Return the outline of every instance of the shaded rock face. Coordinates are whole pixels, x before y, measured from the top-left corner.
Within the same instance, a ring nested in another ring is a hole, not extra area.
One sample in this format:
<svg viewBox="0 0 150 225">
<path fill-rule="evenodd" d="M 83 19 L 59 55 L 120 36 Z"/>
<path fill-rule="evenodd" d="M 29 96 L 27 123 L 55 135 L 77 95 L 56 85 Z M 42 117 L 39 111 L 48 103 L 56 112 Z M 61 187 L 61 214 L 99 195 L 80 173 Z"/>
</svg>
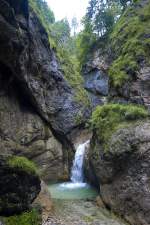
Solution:
<svg viewBox="0 0 150 225">
<path fill-rule="evenodd" d="M 85 82 L 84 83 L 84 87 L 89 93 L 89 95 L 93 108 L 98 105 L 101 104 L 103 104 L 106 100 L 107 95 L 108 97 L 108 77 L 107 73 L 108 65 L 106 62 L 106 61 L 105 57 L 102 57 L 98 51 L 94 51 L 93 55 L 89 61 L 86 64 L 83 69 L 83 77 Z"/>
<path fill-rule="evenodd" d="M 23 155 L 32 160 L 39 166 L 41 176 L 44 181 L 56 181 L 60 178 L 68 178 L 68 162 L 70 158 L 68 151 L 72 148 L 67 135 L 77 126 L 76 117 L 78 113 L 82 111 L 84 115 L 84 110 L 75 100 L 73 91 L 64 79 L 60 69 L 59 63 L 54 52 L 49 43 L 47 34 L 36 15 L 29 7 L 27 0 L 16 1 L 10 0 L 1 0 L 0 4 L 0 89 L 0 140 L 1 154 Z M 63 147 L 61 143 L 57 139 L 61 140 Z"/>
<path fill-rule="evenodd" d="M 30 205 L 36 197 L 40 191 L 41 187 L 40 186 L 40 180 L 38 176 L 33 174 L 28 173 L 25 171 L 21 170 L 18 168 L 11 168 L 7 163 L 7 158 L 5 157 L 1 157 L 0 160 L 0 187 L 1 185 L 0 192 L 0 215 L 5 215 L 7 216 L 12 215 L 15 213 L 19 213 L 21 212 L 29 209 Z"/>
<path fill-rule="evenodd" d="M 36 209 L 41 208 L 42 218 L 42 224 L 44 224 L 47 220 L 49 216 L 50 215 L 53 208 L 53 205 L 50 193 L 46 184 L 42 181 L 41 182 L 41 190 L 38 196 L 37 197 L 34 201 L 32 205 L 32 207 L 36 208 L 38 208 Z"/>
<path fill-rule="evenodd" d="M 150 122 L 141 122 L 138 124 L 132 125 L 128 128 L 123 128 L 117 131 L 114 134 L 109 142 L 109 151 L 105 152 L 102 145 L 98 142 L 96 137 L 93 137 L 91 145 L 91 149 L 89 150 L 87 159 L 86 160 L 86 174 L 93 183 L 94 181 L 96 185 L 100 185 L 100 189 L 102 198 L 105 204 L 114 211 L 124 218 L 133 225 L 141 225 L 150 224 L 150 186 L 149 182 L 150 178 Z"/>
<path fill-rule="evenodd" d="M 30 104 L 29 99 L 25 98 L 20 94 L 20 90 L 17 83 L 12 79 L 11 74 L 8 70 L 10 76 L 7 77 L 5 72 L 8 68 L 0 66 L 1 70 L 0 71 L 0 150 L 0 155 L 14 155 L 25 156 L 28 158 L 33 160 L 38 166 L 41 177 L 45 180 L 57 180 L 61 176 L 63 172 L 63 158 L 62 145 L 56 139 L 52 133 L 47 123 L 43 122 L 39 116 L 35 112 L 33 108 Z"/>
<path fill-rule="evenodd" d="M 47 34 L 37 17 L 31 9 L 29 9 L 27 0 L 23 1 L 2 0 L 0 3 L 0 62 L 11 71 L 11 79 L 16 79 L 21 89 L 21 93 L 29 99 L 31 104 L 35 109 L 52 127 L 57 133 L 64 135 L 76 126 L 76 116 L 81 109 L 81 106 L 75 102 L 73 92 L 64 79 L 54 52 L 50 47 Z"/>
<path fill-rule="evenodd" d="M 128 102 L 145 105 L 149 110 L 150 108 L 150 71 L 150 67 L 144 65 L 140 70 L 137 74 L 134 80 L 131 81 L 126 83 L 120 88 L 116 89 L 110 86 L 109 89 L 110 96 L 111 100 L 118 102 Z"/>
</svg>

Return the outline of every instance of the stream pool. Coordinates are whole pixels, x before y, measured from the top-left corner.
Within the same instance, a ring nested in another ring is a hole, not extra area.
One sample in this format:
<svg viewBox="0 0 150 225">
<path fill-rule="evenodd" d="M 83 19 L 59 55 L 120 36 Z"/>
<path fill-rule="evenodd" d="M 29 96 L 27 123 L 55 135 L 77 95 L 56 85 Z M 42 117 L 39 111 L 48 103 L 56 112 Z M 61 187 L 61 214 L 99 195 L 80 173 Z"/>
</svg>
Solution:
<svg viewBox="0 0 150 225">
<path fill-rule="evenodd" d="M 77 199 L 88 199 L 90 200 L 95 199 L 98 194 L 97 190 L 86 183 L 79 183 L 65 182 L 67 183 L 50 184 L 48 187 L 50 192 L 53 199 L 66 199 L 70 200 Z"/>
<path fill-rule="evenodd" d="M 84 142 L 86 143 L 81 144 L 77 147 L 73 164 L 71 171 L 70 182 L 51 184 L 50 183 L 48 187 L 52 197 L 54 206 L 54 211 L 52 215 L 50 215 L 48 219 L 44 225 L 124 225 L 126 224 L 114 217 L 108 210 L 103 207 L 98 207 L 95 200 L 99 193 L 96 189 L 92 187 L 88 184 L 84 182 L 83 164 L 85 151 L 89 144 L 89 141 Z"/>
</svg>

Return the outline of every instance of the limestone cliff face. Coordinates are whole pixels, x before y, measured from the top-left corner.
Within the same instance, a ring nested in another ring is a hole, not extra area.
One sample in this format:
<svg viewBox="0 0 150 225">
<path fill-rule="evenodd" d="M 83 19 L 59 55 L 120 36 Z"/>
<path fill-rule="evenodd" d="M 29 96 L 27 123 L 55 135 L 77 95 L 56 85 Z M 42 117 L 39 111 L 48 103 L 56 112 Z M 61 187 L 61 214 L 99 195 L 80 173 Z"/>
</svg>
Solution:
<svg viewBox="0 0 150 225">
<path fill-rule="evenodd" d="M 84 88 L 88 91 L 91 104 L 93 108 L 94 109 L 97 105 L 101 105 L 107 102 L 109 84 L 108 80 L 108 70 L 109 64 L 106 59 L 106 57 L 105 55 L 101 53 L 101 51 L 97 49 L 98 50 L 94 50 L 89 58 L 89 59 L 83 67 L 83 71 L 84 84 Z"/>
<path fill-rule="evenodd" d="M 1 70 L 4 70 L 5 77 L 9 74 L 11 80 L 15 80 L 18 82 L 17 86 L 20 87 L 20 94 L 28 99 L 35 110 L 43 119 L 49 123 L 55 132 L 62 134 L 68 133 L 72 128 L 76 127 L 76 115 L 82 107 L 74 99 L 74 95 L 73 91 L 64 79 L 59 67 L 59 63 L 55 55 L 55 53 L 50 47 L 47 34 L 34 12 L 29 8 L 27 0 L 23 1 L 16 1 L 2 0 L 0 4 L 1 11 L 0 26 L 1 33 L 0 36 L 0 58 Z"/>
<path fill-rule="evenodd" d="M 0 137 L 1 142 L 0 144 L 1 150 L 0 154 L 8 154 L 23 155 L 35 161 L 39 167 L 41 177 L 45 180 L 57 180 L 64 177 L 63 170 L 67 171 L 68 162 L 63 162 L 68 160 L 67 148 L 71 148 L 68 140 L 69 134 L 78 124 L 76 118 L 78 114 L 85 111 L 84 107 L 75 101 L 74 91 L 66 82 L 60 69 L 59 63 L 55 54 L 49 43 L 47 33 L 34 12 L 29 6 L 27 0 L 16 1 L 8 0 L 2 0 L 0 3 L 0 87 Z M 59 142 L 54 135 L 55 134 L 60 141 Z M 60 140 L 63 144 L 63 148 Z"/>
<path fill-rule="evenodd" d="M 103 42 L 101 48 L 97 46 L 91 55 L 89 61 L 85 66 L 84 74 L 85 82 L 85 87 L 94 97 L 92 98 L 95 103 L 102 104 L 101 97 L 104 96 L 108 96 L 108 100 L 110 101 L 122 103 L 127 103 L 131 102 L 137 104 L 142 104 L 149 108 L 150 108 L 150 65 L 149 61 L 150 57 L 149 53 L 150 51 L 150 19 L 149 15 L 150 7 L 150 2 L 147 0 L 139 0 L 130 5 L 117 22 L 112 32 L 109 36 L 108 40 Z"/>
<path fill-rule="evenodd" d="M 134 2 L 126 11 L 122 16 L 115 27 L 110 39 L 112 55 L 112 59 L 111 66 L 109 71 L 110 77 L 110 91 L 109 91 L 111 99 L 117 101 L 121 101 L 132 102 L 138 104 L 142 104 L 149 108 L 150 104 L 150 65 L 149 61 L 150 55 L 149 56 L 150 46 L 150 31 L 149 33 L 150 25 L 150 19 L 149 15 L 150 7 L 150 2 L 147 0 L 140 0 Z"/>
<path fill-rule="evenodd" d="M 68 159 L 72 153 L 67 153 L 71 146 L 71 140 L 68 140 L 71 132 L 78 125 L 76 119 L 77 114 L 82 111 L 84 115 L 85 108 L 75 101 L 75 95 L 73 90 L 66 82 L 60 69 L 59 63 L 54 51 L 51 47 L 48 40 L 48 36 L 44 28 L 34 12 L 29 6 L 27 0 L 1 0 L 0 3 L 0 159 L 4 158 L 4 162 L 11 155 L 24 156 L 36 163 L 39 171 L 40 177 L 47 181 L 55 181 L 68 178 Z M 0 168 L 1 179 L 0 177 L 1 189 L 0 197 L 9 194 L 8 205 L 0 205 L 0 211 L 3 214 L 8 211 L 8 215 L 28 209 L 30 205 L 40 191 L 40 182 L 39 177 L 29 176 L 24 172 L 9 169 L 7 163 L 1 163 Z M 17 200 L 11 195 L 16 196 L 17 187 L 22 189 L 22 192 Z M 14 206 L 13 211 L 11 211 L 11 201 L 19 202 L 20 211 L 17 205 Z M 11 177 L 12 172 L 17 177 L 17 181 Z M 5 190 L 6 185 L 10 187 Z"/>
<path fill-rule="evenodd" d="M 150 218 L 149 214 L 150 208 L 150 187 L 149 183 L 150 177 L 150 123 L 149 121 L 140 121 L 129 126 L 129 124 L 125 127 L 119 123 L 120 129 L 116 130 L 104 143 L 100 139 L 100 135 L 105 135 L 99 129 L 99 136 L 95 132 L 95 129 L 91 142 L 91 146 L 85 157 L 85 172 L 90 181 L 100 189 L 101 196 L 106 205 L 118 214 L 126 219 L 131 225 L 141 225 L 150 224 Z M 149 42 L 150 38 L 149 32 L 150 22 L 150 2 L 146 0 L 140 0 L 129 6 L 117 23 L 111 36 L 109 42 L 109 47 L 112 51 L 104 58 L 103 54 L 98 57 L 100 61 L 101 68 L 105 68 L 106 62 L 108 62 L 105 72 L 109 74 L 108 79 L 109 86 L 108 89 L 108 103 L 125 103 L 125 105 L 132 103 L 143 105 L 148 109 L 150 105 L 150 54 L 149 56 L 150 48 Z M 100 115 L 102 116 L 101 121 L 108 121 L 109 118 L 105 117 L 105 111 Z M 103 144 L 107 145 L 108 149 L 106 150 Z M 113 111 L 109 116 L 113 118 Z"/>
<path fill-rule="evenodd" d="M 91 182 L 100 187 L 101 196 L 105 204 L 114 211 L 121 216 L 127 220 L 130 224 L 135 225 L 141 225 L 150 224 L 150 218 L 149 214 L 150 208 L 150 188 L 149 184 L 150 172 L 150 122 L 148 121 L 146 122 L 140 122 L 136 124 L 130 125 L 130 127 L 120 129 L 113 134 L 111 139 L 108 141 L 109 147 L 107 151 L 105 151 L 103 146 L 98 140 L 97 136 L 94 135 L 91 144 L 90 150 L 89 150 L 85 166 L 86 173 Z"/>
</svg>

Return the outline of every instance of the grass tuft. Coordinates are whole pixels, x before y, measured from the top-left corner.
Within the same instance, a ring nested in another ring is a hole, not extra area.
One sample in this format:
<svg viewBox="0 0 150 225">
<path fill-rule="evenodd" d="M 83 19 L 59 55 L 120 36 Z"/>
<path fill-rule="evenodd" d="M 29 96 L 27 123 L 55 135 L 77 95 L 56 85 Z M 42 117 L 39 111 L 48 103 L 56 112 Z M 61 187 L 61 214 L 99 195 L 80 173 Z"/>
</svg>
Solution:
<svg viewBox="0 0 150 225">
<path fill-rule="evenodd" d="M 125 13 L 124 13 L 116 24 L 111 35 L 111 41 L 112 47 L 114 54 L 114 60 L 110 68 L 109 73 L 110 78 L 112 86 L 116 87 L 121 87 L 126 81 L 134 78 L 140 67 L 140 63 L 144 62 L 149 65 L 150 63 L 150 39 L 149 35 L 150 25 L 150 2 L 142 6 L 140 5 L 139 1 L 135 1 L 134 5 L 128 7 Z"/>
<path fill-rule="evenodd" d="M 148 111 L 143 107 L 141 106 L 130 104 L 126 105 L 122 104 L 109 104 L 102 106 L 98 106 L 92 115 L 91 121 L 90 121 L 92 129 L 94 129 L 99 139 L 104 146 L 105 150 L 107 149 L 107 144 L 113 133 L 119 128 L 121 124 L 124 126 L 128 125 L 137 120 L 147 118 L 149 115 Z"/>
<path fill-rule="evenodd" d="M 34 163 L 35 162 L 33 162 L 29 160 L 26 157 L 12 156 L 10 157 L 9 158 L 7 162 L 9 166 L 9 167 L 18 169 L 26 172 L 30 174 L 37 174 L 37 169 Z"/>
<path fill-rule="evenodd" d="M 32 211 L 22 213 L 21 215 L 16 215 L 6 218 L 4 218 L 4 221 L 5 225 L 40 225 L 41 223 L 41 217 L 36 210 L 32 210 Z"/>
</svg>

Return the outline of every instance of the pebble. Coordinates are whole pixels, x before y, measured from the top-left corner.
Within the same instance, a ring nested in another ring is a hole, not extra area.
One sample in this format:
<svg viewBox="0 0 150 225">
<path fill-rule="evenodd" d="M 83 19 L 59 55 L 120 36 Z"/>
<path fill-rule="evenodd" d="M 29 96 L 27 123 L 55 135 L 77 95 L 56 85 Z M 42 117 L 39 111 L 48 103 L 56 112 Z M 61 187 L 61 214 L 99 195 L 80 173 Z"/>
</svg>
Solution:
<svg viewBox="0 0 150 225">
<path fill-rule="evenodd" d="M 76 201 L 63 201 L 63 199 L 60 203 L 60 201 L 56 201 L 55 204 L 56 209 L 54 213 L 49 216 L 48 220 L 44 223 L 41 225 L 125 225 L 123 222 L 119 221 L 111 216 L 109 212 L 105 211 L 107 210 L 103 208 L 98 208 L 94 202 Z"/>
</svg>

